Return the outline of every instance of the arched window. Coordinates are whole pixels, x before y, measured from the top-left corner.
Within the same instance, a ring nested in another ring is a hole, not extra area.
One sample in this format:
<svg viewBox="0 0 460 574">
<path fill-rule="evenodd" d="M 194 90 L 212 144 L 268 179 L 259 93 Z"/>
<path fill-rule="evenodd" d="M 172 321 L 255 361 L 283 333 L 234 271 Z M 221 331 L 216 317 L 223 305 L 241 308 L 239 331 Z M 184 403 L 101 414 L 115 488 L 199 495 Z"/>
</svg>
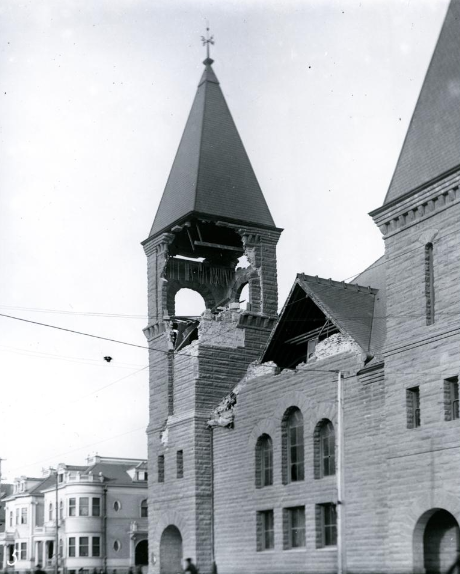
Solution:
<svg viewBox="0 0 460 574">
<path fill-rule="evenodd" d="M 286 411 L 283 418 L 282 431 L 282 468 L 283 484 L 304 480 L 304 438 L 303 417 L 301 411 L 296 407 L 292 407 Z"/>
<path fill-rule="evenodd" d="M 315 478 L 322 478 L 322 477 L 335 475 L 335 432 L 334 427 L 331 421 L 324 419 L 318 423 L 315 429 L 314 438 L 314 462 Z"/>
<path fill-rule="evenodd" d="M 246 283 L 242 288 L 239 297 L 239 301 L 242 309 L 249 310 L 250 312 L 250 288 L 249 283 Z"/>
<path fill-rule="evenodd" d="M 175 316 L 198 316 L 205 311 L 206 305 L 203 296 L 198 292 L 188 288 L 182 288 L 177 293 L 175 297 Z"/>
<path fill-rule="evenodd" d="M 148 516 L 148 502 L 146 499 L 141 502 L 140 510 L 140 514 L 142 518 L 147 518 Z"/>
<path fill-rule="evenodd" d="M 259 488 L 272 485 L 273 483 L 273 449 L 272 440 L 269 435 L 263 434 L 258 439 L 256 445 L 256 487 Z"/>
</svg>

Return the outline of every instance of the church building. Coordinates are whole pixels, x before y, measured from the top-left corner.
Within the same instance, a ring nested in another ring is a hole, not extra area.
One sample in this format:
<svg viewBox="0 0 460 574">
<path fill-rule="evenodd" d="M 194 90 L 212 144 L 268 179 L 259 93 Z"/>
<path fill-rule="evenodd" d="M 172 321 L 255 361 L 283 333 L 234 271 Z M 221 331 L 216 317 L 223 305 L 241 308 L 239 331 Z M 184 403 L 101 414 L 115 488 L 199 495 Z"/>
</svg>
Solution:
<svg viewBox="0 0 460 574">
<path fill-rule="evenodd" d="M 434 574 L 457 571 L 460 546 L 460 424 L 459 401 L 460 336 L 460 0 L 452 0 L 384 203 L 370 214 L 383 235 L 386 253 L 350 283 L 299 273 L 281 311 L 278 315 L 276 244 L 282 231 L 274 222 L 208 57 L 174 162 L 148 238 L 143 243 L 148 265 L 148 325 L 145 330 L 150 355 L 149 490 L 149 553 L 151 574 L 178 574 L 186 557 L 192 558 L 202 574 L 317 574 L 321 573 Z M 185 287 L 202 295 L 207 309 L 200 317 L 177 316 L 174 298 Z M 240 305 L 241 293 L 247 287 L 248 303 Z"/>
</svg>

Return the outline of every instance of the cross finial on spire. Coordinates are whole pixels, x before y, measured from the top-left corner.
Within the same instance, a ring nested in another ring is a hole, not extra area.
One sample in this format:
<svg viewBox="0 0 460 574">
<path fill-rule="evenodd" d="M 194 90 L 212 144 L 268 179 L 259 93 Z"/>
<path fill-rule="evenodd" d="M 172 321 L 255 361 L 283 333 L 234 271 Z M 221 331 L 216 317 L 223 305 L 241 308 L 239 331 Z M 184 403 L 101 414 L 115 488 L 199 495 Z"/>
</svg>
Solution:
<svg viewBox="0 0 460 574">
<path fill-rule="evenodd" d="M 206 46 L 206 52 L 207 56 L 205 61 L 203 62 L 206 64 L 210 64 L 214 61 L 210 58 L 210 44 L 214 45 L 214 39 L 212 35 L 210 37 L 209 32 L 209 24 L 207 21 L 206 33 L 206 37 L 202 36 L 201 35 L 201 39 L 203 46 Z"/>
</svg>

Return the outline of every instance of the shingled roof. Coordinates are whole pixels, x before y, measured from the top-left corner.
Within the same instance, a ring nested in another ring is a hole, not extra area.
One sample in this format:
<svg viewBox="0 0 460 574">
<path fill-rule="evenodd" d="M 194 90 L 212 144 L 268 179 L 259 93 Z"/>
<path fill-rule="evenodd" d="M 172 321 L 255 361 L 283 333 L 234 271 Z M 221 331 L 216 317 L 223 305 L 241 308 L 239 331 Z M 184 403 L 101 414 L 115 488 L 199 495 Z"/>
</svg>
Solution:
<svg viewBox="0 0 460 574">
<path fill-rule="evenodd" d="M 219 83 L 211 65 L 213 61 L 208 58 L 204 61 L 205 69 L 198 86 L 198 90 L 152 227 L 149 236 L 155 235 L 169 228 L 175 223 L 192 214 L 202 215 L 220 219 L 250 223 L 267 227 L 276 227 L 220 87 Z"/>
<path fill-rule="evenodd" d="M 460 0 L 451 0 L 440 36 L 421 90 L 386 198 L 385 204 L 389 203 L 452 170 L 460 165 Z"/>
<path fill-rule="evenodd" d="M 340 282 L 299 274 L 298 282 L 305 292 L 341 330 L 352 337 L 364 351 L 369 351 L 370 345 L 376 291 L 372 288 Z"/>
<path fill-rule="evenodd" d="M 298 274 L 262 356 L 262 362 L 273 361 L 282 368 L 292 368 L 306 357 L 308 352 L 308 336 L 320 337 L 319 328 L 326 338 L 335 332 L 329 323 L 325 323 L 325 317 L 343 334 L 351 337 L 368 357 L 373 357 L 374 362 L 380 360 L 386 334 L 385 329 L 386 300 L 385 291 L 385 261 L 382 256 L 355 279 L 353 284 L 302 274 Z"/>
</svg>

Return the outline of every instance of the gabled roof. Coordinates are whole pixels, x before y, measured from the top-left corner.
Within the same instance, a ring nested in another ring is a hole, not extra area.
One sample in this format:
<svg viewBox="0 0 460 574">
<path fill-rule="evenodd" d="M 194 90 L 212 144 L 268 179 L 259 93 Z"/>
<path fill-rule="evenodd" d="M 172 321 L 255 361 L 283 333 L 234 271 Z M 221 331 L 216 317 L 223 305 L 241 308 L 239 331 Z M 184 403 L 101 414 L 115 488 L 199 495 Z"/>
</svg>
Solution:
<svg viewBox="0 0 460 574">
<path fill-rule="evenodd" d="M 297 280 L 299 284 L 310 298 L 315 302 L 340 330 L 352 337 L 365 352 L 369 352 L 376 290 L 372 288 L 309 276 L 300 273 Z"/>
<path fill-rule="evenodd" d="M 169 228 L 175 223 L 193 214 L 198 214 L 220 219 L 253 224 L 268 227 L 276 227 L 220 87 L 219 82 L 211 66 L 213 61 L 209 58 L 204 61 L 205 66 L 192 107 L 150 234 L 155 235 Z"/>
<path fill-rule="evenodd" d="M 27 492 L 30 494 L 39 494 L 44 491 L 50 488 L 55 486 L 56 480 L 55 474 L 51 474 L 45 478 L 37 485 L 32 488 Z"/>
<path fill-rule="evenodd" d="M 427 183 L 450 171 L 460 165 L 460 0 L 451 0 L 440 36 L 421 90 L 385 201 L 386 204 Z"/>
<path fill-rule="evenodd" d="M 304 361 L 308 354 L 308 340 L 313 337 L 322 340 L 339 331 L 351 337 L 366 354 L 374 357 L 373 361 L 380 360 L 386 334 L 385 329 L 386 302 L 385 291 L 385 260 L 383 256 L 359 275 L 352 284 L 302 274 L 298 274 L 293 286 L 270 337 L 262 357 L 262 362 L 273 361 L 282 368 L 291 368 Z"/>
</svg>

